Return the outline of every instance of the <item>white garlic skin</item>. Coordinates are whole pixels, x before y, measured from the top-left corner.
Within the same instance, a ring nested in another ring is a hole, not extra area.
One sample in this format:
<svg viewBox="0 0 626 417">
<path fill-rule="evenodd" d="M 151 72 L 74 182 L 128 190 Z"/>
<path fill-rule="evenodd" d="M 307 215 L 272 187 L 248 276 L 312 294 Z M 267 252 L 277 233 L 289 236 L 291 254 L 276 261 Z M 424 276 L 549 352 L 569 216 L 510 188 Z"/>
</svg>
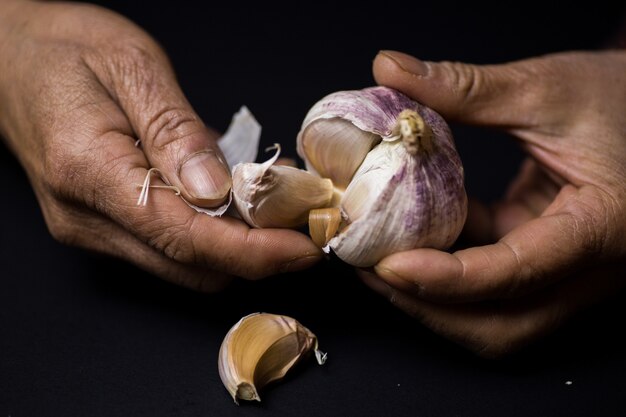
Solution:
<svg viewBox="0 0 626 417">
<path fill-rule="evenodd" d="M 452 245 L 462 230 L 467 215 L 467 199 L 464 187 L 464 176 L 462 164 L 454 145 L 451 132 L 447 124 L 439 114 L 396 91 L 385 87 L 373 87 L 362 90 L 338 92 L 328 95 L 313 106 L 307 115 L 298 136 L 298 153 L 307 163 L 307 168 L 313 172 L 328 172 L 325 167 L 314 166 L 311 161 L 321 159 L 308 156 L 303 142 L 311 139 L 305 137 L 309 125 L 321 119 L 348 121 L 365 133 L 379 135 L 382 141 L 372 149 L 349 182 L 340 203 L 346 225 L 327 244 L 339 258 L 352 265 L 362 267 L 372 266 L 389 254 L 424 247 L 445 249 Z M 402 140 L 398 118 L 404 110 L 415 110 L 432 132 L 427 142 L 418 143 L 417 152 L 409 151 Z M 343 155 L 336 150 L 337 158 L 351 159 L 352 146 L 345 149 Z"/>
</svg>

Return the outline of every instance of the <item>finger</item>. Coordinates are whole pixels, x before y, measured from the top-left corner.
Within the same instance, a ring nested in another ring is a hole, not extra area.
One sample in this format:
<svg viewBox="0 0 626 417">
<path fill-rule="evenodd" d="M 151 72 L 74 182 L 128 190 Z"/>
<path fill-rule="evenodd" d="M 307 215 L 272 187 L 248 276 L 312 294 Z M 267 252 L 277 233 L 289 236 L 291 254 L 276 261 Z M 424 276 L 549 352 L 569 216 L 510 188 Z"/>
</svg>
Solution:
<svg viewBox="0 0 626 417">
<path fill-rule="evenodd" d="M 600 253 L 601 243 L 597 243 L 596 226 L 591 224 L 592 218 L 581 213 L 563 211 L 537 218 L 513 230 L 496 243 L 458 251 L 452 254 L 431 249 L 420 249 L 394 254 L 382 260 L 376 267 L 376 272 L 391 285 L 405 291 L 409 291 L 424 299 L 446 302 L 463 302 L 519 296 L 554 282 L 588 262 L 592 262 Z M 578 191 L 565 186 L 562 199 L 577 198 Z"/>
<path fill-rule="evenodd" d="M 533 159 L 527 158 L 523 163 L 517 176 L 511 183 L 503 200 L 487 205 L 473 198 L 468 199 L 468 214 L 462 237 L 476 244 L 487 244 L 501 238 L 515 228 L 541 215 L 555 198 L 559 191 L 557 184 L 549 177 Z"/>
<path fill-rule="evenodd" d="M 481 66 L 455 62 L 426 62 L 397 51 L 380 51 L 373 62 L 373 72 L 377 83 L 397 89 L 439 112 L 448 119 L 473 124 L 484 124 L 510 127 L 515 126 L 524 126 L 533 124 L 536 111 L 532 98 L 536 90 L 529 87 L 542 80 L 528 71 L 526 66 L 515 63 Z"/>
<path fill-rule="evenodd" d="M 525 201 L 512 200 L 510 201 L 498 201 L 491 204 L 487 205 L 471 197 L 468 201 L 468 213 L 466 222 L 461 236 L 463 241 L 471 243 L 473 245 L 484 245 L 493 243 L 517 227 L 538 217 L 540 213 L 536 213 L 534 209 L 528 206 Z"/>
<path fill-rule="evenodd" d="M 557 185 L 554 181 L 538 163 L 533 158 L 527 158 L 522 164 L 519 172 L 508 188 L 504 202 L 507 203 L 518 203 L 523 206 L 536 217 L 543 213 L 544 211 L 556 197 L 562 185 Z"/>
<path fill-rule="evenodd" d="M 418 299 L 412 295 L 392 288 L 384 288 L 375 275 L 360 272 L 359 276 L 366 285 L 386 298 L 394 305 L 438 334 L 485 357 L 496 358 L 513 352 L 557 327 L 564 315 L 559 305 L 535 299 L 505 305 L 500 303 L 438 304 Z"/>
<path fill-rule="evenodd" d="M 360 270 L 359 275 L 365 284 L 388 299 L 399 308 L 439 334 L 474 351 L 482 356 L 495 358 L 514 352 L 553 330 L 577 312 L 611 296 L 624 286 L 623 277 L 626 265 L 609 265 L 604 268 L 591 271 L 585 271 L 557 285 L 527 297 L 496 302 L 489 302 L 466 304 L 438 304 L 418 299 L 410 294 L 393 289 L 373 274 Z"/>
<path fill-rule="evenodd" d="M 319 250 L 305 235 L 289 230 L 270 229 L 266 230 L 250 229 L 242 222 L 231 218 L 214 218 L 197 212 L 186 205 L 184 201 L 168 190 L 154 190 L 149 193 L 150 202 L 145 206 L 136 206 L 138 187 L 146 176 L 147 170 L 128 157 L 134 147 L 131 141 L 119 134 L 110 133 L 101 141 L 109 158 L 117 161 L 115 169 L 110 168 L 110 163 L 96 157 L 90 161 L 91 167 L 99 172 L 95 189 L 95 199 L 100 202 L 100 209 L 153 248 L 180 263 L 193 264 L 239 276 L 256 278 L 280 272 L 296 270 L 310 266 L 320 258 Z"/>
<path fill-rule="evenodd" d="M 128 118 L 136 135 L 141 141 L 143 149 L 152 167 L 157 167 L 170 184 L 179 188 L 186 199 L 193 204 L 204 207 L 215 207 L 225 202 L 231 186 L 230 170 L 216 143 L 216 136 L 207 128 L 186 99 L 177 82 L 172 69 L 164 53 L 150 39 L 145 39 L 140 46 L 128 47 L 111 56 L 103 63 L 86 60 L 114 99 L 121 106 Z"/>
<path fill-rule="evenodd" d="M 460 237 L 460 241 L 469 242 L 474 245 L 479 244 L 484 244 L 493 243 L 493 214 L 489 206 L 474 198 L 469 197 L 468 200 L 468 212 L 466 221 Z"/>
<path fill-rule="evenodd" d="M 64 205 L 60 207 L 50 203 L 45 205 L 46 220 L 53 235 L 60 242 L 124 260 L 152 274 L 172 283 L 197 291 L 211 293 L 222 289 L 232 280 L 229 275 L 197 266 L 180 263 L 170 259 L 141 241 L 126 230 L 104 217 L 92 211 L 81 210 L 76 207 Z"/>
</svg>

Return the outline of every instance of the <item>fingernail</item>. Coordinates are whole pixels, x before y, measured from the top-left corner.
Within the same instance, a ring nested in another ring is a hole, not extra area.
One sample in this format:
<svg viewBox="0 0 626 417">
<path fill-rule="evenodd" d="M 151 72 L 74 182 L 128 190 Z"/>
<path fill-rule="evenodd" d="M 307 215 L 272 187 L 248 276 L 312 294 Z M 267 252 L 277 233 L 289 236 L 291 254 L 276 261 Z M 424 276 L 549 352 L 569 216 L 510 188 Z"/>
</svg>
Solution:
<svg viewBox="0 0 626 417">
<path fill-rule="evenodd" d="M 180 170 L 180 178 L 187 191 L 192 197 L 202 200 L 221 200 L 226 196 L 231 187 L 231 177 L 228 169 L 214 151 L 206 150 L 192 155 L 189 159 L 185 161 Z"/>
<path fill-rule="evenodd" d="M 416 58 L 401 52 L 388 50 L 383 50 L 378 53 L 390 59 L 396 63 L 403 71 L 419 76 L 424 76 L 428 75 L 429 71 L 429 65 L 426 63 Z"/>
<path fill-rule="evenodd" d="M 372 289 L 385 297 L 386 299 L 391 300 L 393 297 L 393 290 L 390 285 L 385 282 L 384 280 L 372 273 L 362 270 L 360 273 L 360 275 L 365 284 Z"/>
<path fill-rule="evenodd" d="M 375 272 L 380 276 L 392 279 L 396 279 L 401 277 L 400 276 L 392 270 L 384 266 L 380 263 L 374 267 Z"/>
<path fill-rule="evenodd" d="M 404 277 L 393 270 L 386 267 L 381 263 L 380 263 L 374 267 L 374 269 L 377 275 L 394 284 L 395 285 L 400 285 L 400 288 L 410 289 L 414 294 L 418 295 L 423 292 L 423 285 L 419 282 L 415 276 L 417 274 L 415 271 L 409 279 Z"/>
<path fill-rule="evenodd" d="M 279 268 L 280 272 L 284 272 L 284 273 L 297 271 L 305 269 L 311 267 L 321 259 L 321 255 L 306 255 L 291 260 L 284 264 Z"/>
</svg>

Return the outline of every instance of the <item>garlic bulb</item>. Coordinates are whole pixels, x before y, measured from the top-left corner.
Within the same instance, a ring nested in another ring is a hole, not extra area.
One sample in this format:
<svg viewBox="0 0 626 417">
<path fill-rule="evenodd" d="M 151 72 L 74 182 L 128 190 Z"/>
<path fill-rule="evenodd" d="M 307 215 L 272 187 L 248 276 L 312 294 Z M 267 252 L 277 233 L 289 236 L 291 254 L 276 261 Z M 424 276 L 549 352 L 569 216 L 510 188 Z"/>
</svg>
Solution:
<svg viewBox="0 0 626 417">
<path fill-rule="evenodd" d="M 462 164 L 454 145 L 450 128 L 439 114 L 392 89 L 384 87 L 372 87 L 361 90 L 336 92 L 325 97 L 314 105 L 307 114 L 297 138 L 298 155 L 305 160 L 307 171 L 331 180 L 335 190 L 334 196 L 325 206 L 311 207 L 309 227 L 314 241 L 332 251 L 342 260 L 359 267 L 371 266 L 392 253 L 423 247 L 446 249 L 456 240 L 465 222 L 467 205 Z M 302 192 L 295 189 L 291 195 L 306 199 L 310 191 Z M 273 227 L 291 227 L 277 221 Z M 236 196 L 238 192 L 239 184 L 232 184 Z"/>
<path fill-rule="evenodd" d="M 318 343 L 315 335 L 293 318 L 287 316 L 263 313 L 255 313 L 244 317 L 229 330 L 222 343 L 219 354 L 218 367 L 221 380 L 237 405 L 239 399 L 260 401 L 258 390 L 268 383 L 281 378 L 303 357 L 313 349 L 317 360 L 320 365 L 325 362 L 327 355 L 318 350 Z"/>
</svg>

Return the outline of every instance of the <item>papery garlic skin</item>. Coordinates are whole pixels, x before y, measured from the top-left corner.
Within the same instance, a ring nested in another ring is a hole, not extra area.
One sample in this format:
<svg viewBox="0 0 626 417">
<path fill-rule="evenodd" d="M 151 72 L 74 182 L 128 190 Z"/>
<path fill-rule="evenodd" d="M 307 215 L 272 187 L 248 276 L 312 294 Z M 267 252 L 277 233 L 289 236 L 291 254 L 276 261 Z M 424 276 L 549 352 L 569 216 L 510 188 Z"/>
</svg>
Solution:
<svg viewBox="0 0 626 417">
<path fill-rule="evenodd" d="M 326 172 L 326 167 L 315 166 L 311 161 L 320 159 L 307 154 L 306 141 L 316 140 L 306 137 L 308 125 L 319 120 L 349 122 L 364 132 L 379 135 L 382 141 L 371 150 L 353 176 L 341 199 L 340 206 L 346 225 L 327 244 L 339 258 L 355 266 L 366 267 L 374 265 L 384 257 L 397 252 L 422 247 L 445 249 L 456 240 L 465 222 L 467 211 L 467 198 L 465 193 L 463 168 L 447 124 L 439 114 L 396 91 L 385 87 L 373 87 L 362 90 L 338 92 L 328 95 L 313 106 L 307 115 L 298 136 L 298 152 L 312 172 Z M 423 129 L 412 142 L 405 141 L 408 135 L 405 114 L 413 114 Z M 346 146 L 342 155 L 339 145 L 333 144 L 338 159 L 351 157 L 351 146 Z"/>
<path fill-rule="evenodd" d="M 385 87 L 371 87 L 360 90 L 342 91 L 329 94 L 313 105 L 306 115 L 297 139 L 297 147 L 298 153 L 305 161 L 309 160 L 303 149 L 302 136 L 308 126 L 317 120 L 337 118 L 343 120 L 349 121 L 362 131 L 379 135 L 383 141 L 396 140 L 398 136 L 395 130 L 398 117 L 403 110 L 410 109 L 417 111 L 431 127 L 435 126 L 448 128 L 445 121 L 433 111 L 420 111 L 427 108 L 412 100 L 398 91 Z"/>
<path fill-rule="evenodd" d="M 461 167 L 452 162 L 444 149 L 422 157 L 409 154 L 400 142 L 383 142 L 370 152 L 351 182 L 342 199 L 341 207 L 349 225 L 329 241 L 328 245 L 339 258 L 352 265 L 362 267 L 372 266 L 384 257 L 397 252 L 422 247 L 445 249 L 456 240 L 465 222 L 467 201 L 463 188 L 463 178 L 458 174 Z M 364 189 L 368 191 L 367 197 L 358 198 Z"/>
</svg>

